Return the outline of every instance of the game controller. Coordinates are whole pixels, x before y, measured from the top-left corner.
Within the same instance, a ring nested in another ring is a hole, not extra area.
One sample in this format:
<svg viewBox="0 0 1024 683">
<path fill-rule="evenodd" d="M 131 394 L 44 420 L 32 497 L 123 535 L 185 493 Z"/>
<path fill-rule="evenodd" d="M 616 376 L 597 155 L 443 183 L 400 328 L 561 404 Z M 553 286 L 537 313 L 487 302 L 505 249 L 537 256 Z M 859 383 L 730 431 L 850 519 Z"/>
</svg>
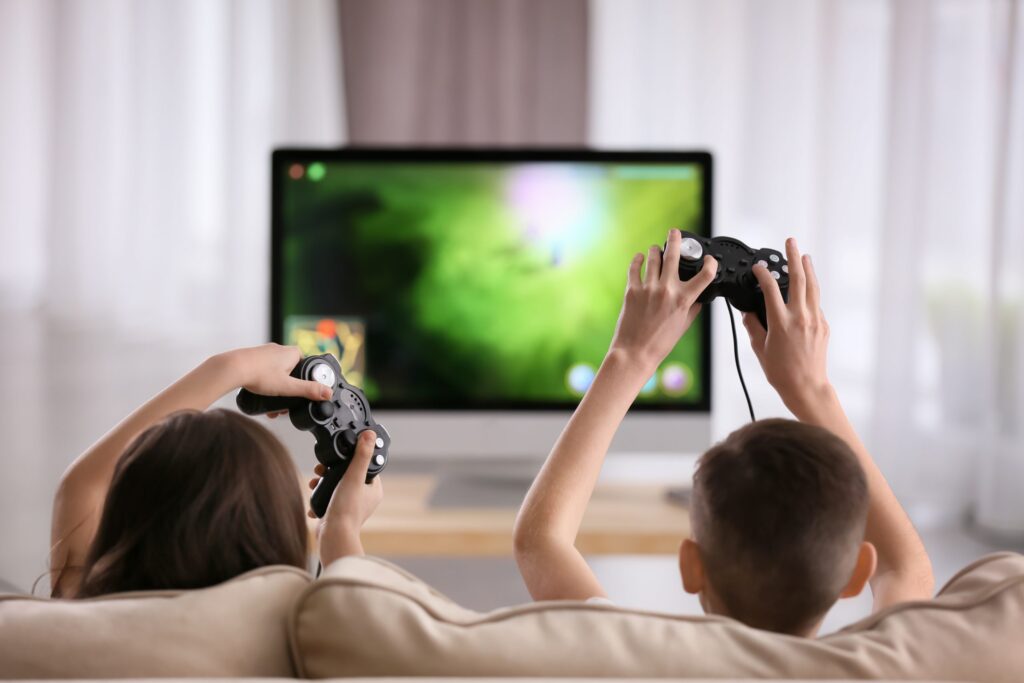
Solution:
<svg viewBox="0 0 1024 683">
<path fill-rule="evenodd" d="M 315 381 L 332 389 L 331 400 L 315 401 L 300 397 L 264 396 L 242 389 L 235 400 L 241 412 L 251 415 L 287 410 L 292 424 L 298 429 L 312 432 L 316 440 L 314 451 L 316 457 L 326 470 L 310 498 L 310 507 L 318 517 L 323 517 L 334 491 L 351 461 L 359 434 L 368 429 L 376 433 L 375 445 L 367 474 L 366 483 L 370 483 L 387 465 L 390 437 L 385 428 L 373 419 L 368 401 L 360 389 L 346 382 L 337 359 L 329 354 L 305 357 L 291 372 L 291 376 L 305 380 Z"/>
<path fill-rule="evenodd" d="M 730 237 L 717 237 L 707 238 L 682 230 L 679 266 L 679 278 L 684 281 L 690 280 L 703 269 L 705 255 L 710 255 L 718 261 L 718 268 L 715 278 L 698 297 L 697 302 L 706 303 L 723 296 L 732 306 L 741 311 L 755 313 L 766 330 L 767 320 L 763 293 L 752 271 L 754 265 L 763 264 L 778 283 L 784 301 L 788 301 L 788 263 L 781 252 L 768 248 L 752 249 L 740 241 Z"/>
</svg>

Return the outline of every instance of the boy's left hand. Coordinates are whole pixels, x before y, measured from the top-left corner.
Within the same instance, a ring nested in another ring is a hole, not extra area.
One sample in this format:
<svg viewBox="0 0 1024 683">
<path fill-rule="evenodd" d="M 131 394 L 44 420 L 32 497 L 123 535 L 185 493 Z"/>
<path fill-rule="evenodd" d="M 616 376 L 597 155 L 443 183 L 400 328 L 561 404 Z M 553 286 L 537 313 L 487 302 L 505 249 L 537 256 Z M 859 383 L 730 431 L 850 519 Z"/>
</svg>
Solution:
<svg viewBox="0 0 1024 683">
<path fill-rule="evenodd" d="M 702 307 L 695 301 L 716 276 L 718 262 L 710 256 L 704 256 L 704 266 L 696 276 L 685 282 L 679 279 L 679 266 L 681 235 L 678 229 L 671 229 L 663 257 L 658 246 L 652 245 L 648 252 L 646 271 L 641 278 L 641 269 L 644 259 L 643 254 L 637 254 L 631 262 L 624 302 L 609 351 L 622 350 L 630 358 L 653 370 L 668 354 L 693 322 Z"/>
</svg>

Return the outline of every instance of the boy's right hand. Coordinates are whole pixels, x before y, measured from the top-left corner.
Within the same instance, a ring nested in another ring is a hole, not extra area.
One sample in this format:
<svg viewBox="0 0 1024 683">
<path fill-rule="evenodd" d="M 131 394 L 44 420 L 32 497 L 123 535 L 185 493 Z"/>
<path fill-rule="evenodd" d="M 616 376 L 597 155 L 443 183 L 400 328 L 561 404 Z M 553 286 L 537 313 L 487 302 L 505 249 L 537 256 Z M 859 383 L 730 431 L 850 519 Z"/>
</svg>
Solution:
<svg viewBox="0 0 1024 683">
<path fill-rule="evenodd" d="M 764 294 L 768 325 L 767 332 L 753 313 L 745 313 L 742 318 L 754 351 L 770 384 L 774 387 L 785 404 L 794 415 L 801 419 L 824 399 L 832 395 L 826 367 L 829 326 L 820 307 L 820 293 L 817 279 L 809 256 L 800 254 L 794 238 L 786 240 L 786 248 L 790 279 L 788 304 L 784 301 L 778 284 L 763 266 L 755 266 L 753 272 Z"/>
</svg>

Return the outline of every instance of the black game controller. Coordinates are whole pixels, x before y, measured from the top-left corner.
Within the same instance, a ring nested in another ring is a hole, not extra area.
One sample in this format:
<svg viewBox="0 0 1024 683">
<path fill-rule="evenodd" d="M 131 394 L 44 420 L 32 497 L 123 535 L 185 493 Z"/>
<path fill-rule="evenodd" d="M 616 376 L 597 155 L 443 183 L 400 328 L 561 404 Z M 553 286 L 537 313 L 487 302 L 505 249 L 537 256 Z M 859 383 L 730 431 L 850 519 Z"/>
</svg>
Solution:
<svg viewBox="0 0 1024 683">
<path fill-rule="evenodd" d="M 316 457 L 327 469 L 310 498 L 311 509 L 319 517 L 323 517 L 335 489 L 351 461 L 359 433 L 368 429 L 374 431 L 377 436 L 367 475 L 367 484 L 379 474 L 387 464 L 390 438 L 385 428 L 373 419 L 367 399 L 360 389 L 346 382 L 342 374 L 339 362 L 330 354 L 305 357 L 291 372 L 292 377 L 319 382 L 333 390 L 331 400 L 315 401 L 300 397 L 275 397 L 259 395 L 242 388 L 235 401 L 242 412 L 251 415 L 287 410 L 292 424 L 298 429 L 312 432 L 316 439 L 314 450 Z"/>
<path fill-rule="evenodd" d="M 718 261 L 718 269 L 714 279 L 696 300 L 702 303 L 707 303 L 718 297 L 725 297 L 737 310 L 755 313 L 766 330 L 767 320 L 763 294 L 752 271 L 754 265 L 763 264 L 778 282 L 784 301 L 788 301 L 788 288 L 789 280 L 787 259 L 779 252 L 770 248 L 752 249 L 738 240 L 728 237 L 705 238 L 682 230 L 680 250 L 679 275 L 681 280 L 686 281 L 694 277 L 703 267 L 703 257 L 709 254 Z"/>
</svg>

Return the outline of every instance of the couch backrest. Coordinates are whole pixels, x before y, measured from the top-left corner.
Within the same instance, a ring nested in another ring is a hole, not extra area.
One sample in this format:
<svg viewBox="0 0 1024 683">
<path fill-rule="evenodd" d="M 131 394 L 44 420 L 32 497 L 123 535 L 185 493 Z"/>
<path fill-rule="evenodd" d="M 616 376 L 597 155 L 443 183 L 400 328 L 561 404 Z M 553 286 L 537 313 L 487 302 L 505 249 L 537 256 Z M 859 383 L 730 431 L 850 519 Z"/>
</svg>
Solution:
<svg viewBox="0 0 1024 683">
<path fill-rule="evenodd" d="M 333 564 L 316 583 L 305 572 L 289 567 L 267 567 L 211 588 L 194 591 L 135 593 L 78 601 L 0 595 L 0 678 L 293 677 L 405 676 L 767 678 L 865 678 L 1024 681 L 1024 556 L 1005 553 L 982 558 L 953 578 L 935 600 L 896 606 L 817 641 L 763 633 L 726 618 L 670 615 L 576 602 L 536 603 L 480 613 L 460 607 L 403 570 L 375 558 L 347 558 Z"/>
<path fill-rule="evenodd" d="M 953 578 L 934 600 L 897 605 L 825 638 L 810 640 L 759 631 L 723 617 L 678 616 L 570 601 L 538 603 L 479 613 L 460 607 L 411 575 L 383 561 L 370 558 L 345 558 L 335 563 L 300 596 L 291 619 L 291 646 L 300 676 L 313 678 L 357 676 L 512 676 L 738 678 L 870 678 L 1011 681 L 1024 680 L 1024 556 L 1004 552 L 983 558 Z"/>
<path fill-rule="evenodd" d="M 287 645 L 287 618 L 297 598 L 312 580 L 308 573 L 292 567 L 276 566 L 256 570 L 219 585 L 201 590 L 126 593 L 84 600 L 59 600 L 17 596 L 0 596 L 0 678 L 65 678 L 295 676 Z"/>
</svg>

